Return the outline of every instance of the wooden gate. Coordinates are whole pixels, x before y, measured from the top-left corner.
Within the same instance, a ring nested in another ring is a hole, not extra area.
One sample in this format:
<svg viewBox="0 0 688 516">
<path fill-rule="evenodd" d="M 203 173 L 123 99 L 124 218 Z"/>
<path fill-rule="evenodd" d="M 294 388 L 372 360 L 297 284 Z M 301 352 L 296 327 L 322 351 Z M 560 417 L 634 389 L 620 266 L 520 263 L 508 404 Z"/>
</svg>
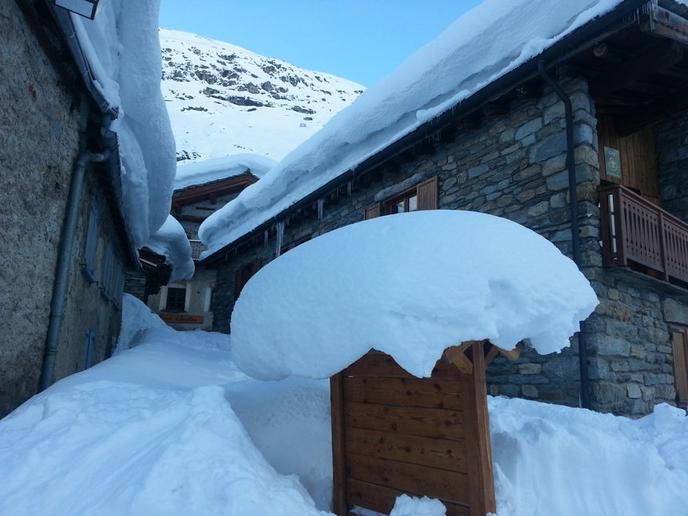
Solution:
<svg viewBox="0 0 688 516">
<path fill-rule="evenodd" d="M 449 350 L 437 364 L 430 379 L 419 379 L 406 372 L 388 355 L 373 350 L 331 380 L 333 457 L 334 477 L 334 511 L 339 516 L 346 516 L 355 505 L 387 514 L 391 511 L 396 497 L 403 493 L 440 499 L 446 505 L 448 516 L 483 516 L 489 512 L 496 512 L 488 421 L 485 375 L 486 364 L 497 352 L 489 343 L 471 342 Z"/>
</svg>

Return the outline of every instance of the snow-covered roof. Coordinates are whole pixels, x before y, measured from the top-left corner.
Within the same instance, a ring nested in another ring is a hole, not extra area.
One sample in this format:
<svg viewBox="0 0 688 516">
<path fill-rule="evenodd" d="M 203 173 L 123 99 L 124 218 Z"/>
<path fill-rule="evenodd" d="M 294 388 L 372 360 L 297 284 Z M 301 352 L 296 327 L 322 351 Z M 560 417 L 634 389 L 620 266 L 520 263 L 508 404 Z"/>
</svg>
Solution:
<svg viewBox="0 0 688 516">
<path fill-rule="evenodd" d="M 172 273 L 169 281 L 175 281 L 189 279 L 193 276 L 195 269 L 190 242 L 182 226 L 172 215 L 168 215 L 166 221 L 161 228 L 153 234 L 147 242 L 146 246 L 156 253 L 166 257 L 166 263 L 172 267 Z"/>
<path fill-rule="evenodd" d="M 243 191 L 239 197 L 209 217 L 200 228 L 200 237 L 208 247 L 206 257 L 281 214 L 292 205 L 414 131 L 428 121 L 462 102 L 507 73 L 516 69 L 588 22 L 611 11 L 626 0 L 486 0 L 461 17 L 435 40 L 419 50 L 387 78 L 365 92 L 349 107 L 338 114 L 320 131 L 290 154 L 259 182 Z"/>
<path fill-rule="evenodd" d="M 176 167 L 175 145 L 168 116 L 160 89 L 161 61 L 158 33 L 159 0 L 143 0 L 136 2 L 101 2 L 96 18 L 92 21 L 72 13 L 70 21 L 89 72 L 88 81 L 100 98 L 101 108 L 118 115 L 109 128 L 117 134 L 121 167 L 122 209 L 134 245 L 140 249 L 165 222 L 170 210 L 173 183 Z"/>
<path fill-rule="evenodd" d="M 195 186 L 244 174 L 248 172 L 259 178 L 263 177 L 269 170 L 276 166 L 276 162 L 264 156 L 253 154 L 237 154 L 224 157 L 178 164 L 174 185 L 174 190 L 180 190 L 191 186 Z"/>
<path fill-rule="evenodd" d="M 266 265 L 245 286 L 235 306 L 231 322 L 233 359 L 244 372 L 259 379 L 277 379 L 291 375 L 326 378 L 342 370 L 373 348 L 393 356 L 399 365 L 417 377 L 428 377 L 446 349 L 467 341 L 489 339 L 500 348 L 511 349 L 526 338 L 542 354 L 557 352 L 569 345 L 569 337 L 579 330 L 579 322 L 587 318 L 598 304 L 594 290 L 575 264 L 545 238 L 519 224 L 487 214 L 450 210 L 434 210 L 387 216 L 346 226 L 304 243 Z"/>
</svg>

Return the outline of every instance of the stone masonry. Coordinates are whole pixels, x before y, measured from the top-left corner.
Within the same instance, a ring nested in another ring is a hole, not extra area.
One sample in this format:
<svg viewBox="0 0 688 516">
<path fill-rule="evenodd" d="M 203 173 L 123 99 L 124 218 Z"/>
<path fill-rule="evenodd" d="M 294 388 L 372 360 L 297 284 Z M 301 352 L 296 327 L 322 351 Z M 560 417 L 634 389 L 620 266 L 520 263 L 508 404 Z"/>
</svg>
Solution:
<svg viewBox="0 0 688 516">
<path fill-rule="evenodd" d="M 37 392 L 45 342 L 59 241 L 73 165 L 80 148 L 82 118 L 74 92 L 65 85 L 27 24 L 16 1 L 2 1 L 0 5 L 0 32 L 4 35 L 0 49 L 0 102 L 0 175 L 2 182 L 0 193 L 0 223 L 4 242 L 0 250 L 0 418 Z M 85 296 L 80 275 L 87 210 L 90 202 L 104 203 L 99 183 L 92 176 L 87 184 L 71 276 L 70 294 L 58 361 L 58 378 L 82 369 L 85 326 L 93 326 L 116 336 L 119 323 L 119 309 L 105 305 L 93 295 Z M 113 239 L 113 224 L 106 209 L 101 236 Z M 105 356 L 105 337 L 96 347 L 96 360 Z"/>
<path fill-rule="evenodd" d="M 571 254 L 571 231 L 566 163 L 566 142 L 563 104 L 552 91 L 546 90 L 537 98 L 513 100 L 507 114 L 486 116 L 478 129 L 461 131 L 453 142 L 438 146 L 431 155 L 418 157 L 400 167 L 396 173 L 382 172 L 369 186 L 353 189 L 349 197 L 325 204 L 323 219 L 288 222 L 284 236 L 285 246 L 307 235 L 313 236 L 361 220 L 366 207 L 394 196 L 433 176 L 439 176 L 439 207 L 443 209 L 462 209 L 479 211 L 505 217 L 531 228 L 550 240 L 566 254 Z M 569 79 L 564 86 L 574 105 L 576 147 L 575 157 L 582 259 L 581 267 L 600 297 L 601 304 L 585 326 L 592 400 L 594 409 L 630 415 L 646 414 L 656 402 L 674 401 L 669 324 L 666 307 L 673 307 L 682 315 L 686 309 L 674 292 L 666 293 L 656 283 L 617 276 L 602 267 L 598 190 L 600 183 L 595 108 L 584 79 Z M 578 339 L 574 336 L 571 347 L 558 354 L 542 357 L 527 349 L 518 361 L 511 363 L 499 357 L 488 370 L 489 393 L 536 399 L 575 406 L 579 404 L 580 388 Z M 225 262 L 218 266 L 218 286 L 213 306 L 216 331 L 229 331 L 236 271 L 256 258 L 267 261 L 275 257 L 274 233 L 265 246 L 258 244 L 227 255 Z"/>
</svg>

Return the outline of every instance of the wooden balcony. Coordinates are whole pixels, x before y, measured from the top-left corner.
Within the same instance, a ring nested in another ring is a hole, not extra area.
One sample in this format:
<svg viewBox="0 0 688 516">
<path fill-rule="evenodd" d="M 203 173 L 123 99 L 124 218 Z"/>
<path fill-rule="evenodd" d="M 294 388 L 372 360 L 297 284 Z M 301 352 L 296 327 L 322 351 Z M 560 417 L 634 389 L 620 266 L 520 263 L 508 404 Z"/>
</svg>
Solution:
<svg viewBox="0 0 688 516">
<path fill-rule="evenodd" d="M 666 281 L 688 285 L 688 224 L 677 218 L 631 190 L 622 186 L 612 186 L 601 189 L 600 196 L 604 265 L 610 267 L 626 267 L 636 269 Z"/>
</svg>

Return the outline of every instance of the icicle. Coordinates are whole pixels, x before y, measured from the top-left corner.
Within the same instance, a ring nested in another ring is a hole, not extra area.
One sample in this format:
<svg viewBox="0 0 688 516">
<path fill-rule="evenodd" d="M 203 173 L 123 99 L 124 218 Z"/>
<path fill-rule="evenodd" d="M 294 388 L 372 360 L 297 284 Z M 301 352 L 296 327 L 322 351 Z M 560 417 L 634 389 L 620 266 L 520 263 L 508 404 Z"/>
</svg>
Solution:
<svg viewBox="0 0 688 516">
<path fill-rule="evenodd" d="M 276 223 L 276 257 L 280 257 L 284 234 L 285 225 L 283 221 Z"/>
<path fill-rule="evenodd" d="M 270 231 L 266 230 L 264 232 L 264 247 L 268 247 L 269 241 L 269 232 Z"/>
<path fill-rule="evenodd" d="M 348 181 L 347 184 L 347 193 L 348 197 L 351 197 L 352 193 L 352 181 Z"/>
<path fill-rule="evenodd" d="M 324 212 L 324 200 L 325 199 L 321 198 L 317 200 L 318 221 L 322 221 L 323 220 Z"/>
</svg>

